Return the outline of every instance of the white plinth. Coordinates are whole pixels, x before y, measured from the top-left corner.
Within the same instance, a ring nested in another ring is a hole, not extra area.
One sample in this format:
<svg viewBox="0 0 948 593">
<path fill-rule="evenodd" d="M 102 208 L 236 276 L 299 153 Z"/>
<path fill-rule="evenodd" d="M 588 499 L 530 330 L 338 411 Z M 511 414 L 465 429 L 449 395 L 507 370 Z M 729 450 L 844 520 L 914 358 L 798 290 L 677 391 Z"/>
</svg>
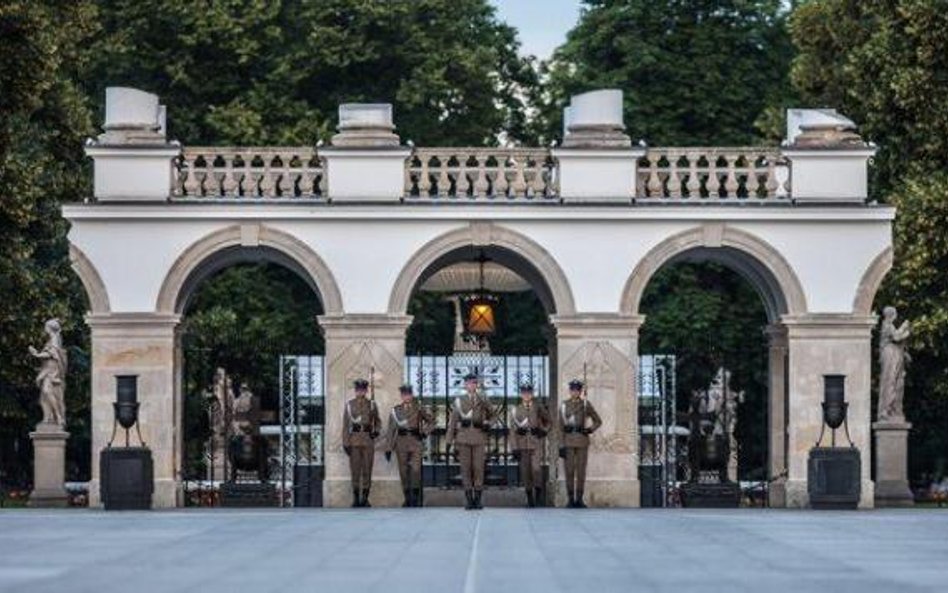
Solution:
<svg viewBox="0 0 948 593">
<path fill-rule="evenodd" d="M 875 503 L 876 507 L 910 506 L 914 505 L 914 497 L 908 484 L 907 467 L 907 437 L 912 424 L 902 421 L 880 421 L 873 424 L 876 448 L 875 455 Z"/>
<path fill-rule="evenodd" d="M 40 423 L 34 432 L 29 433 L 34 449 L 34 486 L 29 499 L 29 507 L 63 507 L 68 505 L 68 496 L 64 486 L 65 462 L 65 447 L 69 434 L 59 425 Z"/>
</svg>

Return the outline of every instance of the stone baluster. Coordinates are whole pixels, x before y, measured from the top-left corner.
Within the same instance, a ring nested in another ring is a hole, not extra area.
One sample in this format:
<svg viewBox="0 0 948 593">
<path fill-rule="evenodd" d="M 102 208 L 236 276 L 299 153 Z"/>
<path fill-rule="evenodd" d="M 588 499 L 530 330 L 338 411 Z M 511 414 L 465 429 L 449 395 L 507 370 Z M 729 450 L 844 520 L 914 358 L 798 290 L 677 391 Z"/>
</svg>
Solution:
<svg viewBox="0 0 948 593">
<path fill-rule="evenodd" d="M 430 162 L 433 156 L 428 154 L 422 154 L 419 159 L 420 163 L 420 170 L 417 181 L 419 197 L 427 198 L 431 196 L 431 190 L 432 186 L 429 169 Z"/>
<path fill-rule="evenodd" d="M 186 178 L 183 184 L 183 190 L 184 194 L 190 197 L 200 197 L 202 185 L 197 173 L 195 164 L 200 155 L 193 155 L 189 158 L 185 157 L 185 167 Z"/>
<path fill-rule="evenodd" d="M 736 162 L 739 156 L 739 155 L 731 153 L 732 154 L 725 154 L 724 157 L 726 161 L 727 171 L 727 175 L 724 187 L 725 191 L 725 197 L 736 197 L 739 184 L 736 174 Z"/>
<path fill-rule="evenodd" d="M 701 181 L 698 171 L 698 162 L 700 158 L 700 154 L 695 152 L 690 152 L 685 155 L 688 162 L 689 169 L 688 176 L 688 181 L 685 187 L 686 191 L 685 195 L 690 198 L 696 198 L 700 197 Z"/>
<path fill-rule="evenodd" d="M 308 163 L 303 162 L 303 167 L 300 173 L 298 184 L 300 196 L 309 196 L 314 194 L 317 171 L 309 168 Z"/>
<path fill-rule="evenodd" d="M 647 197 L 653 198 L 658 197 L 663 197 L 663 184 L 658 172 L 658 164 L 662 156 L 659 152 L 649 152 L 647 157 L 649 161 L 649 172 L 648 181 L 646 185 Z"/>
<path fill-rule="evenodd" d="M 669 169 L 667 187 L 668 198 L 679 199 L 682 197 L 682 185 L 680 176 L 678 170 L 678 162 L 681 155 L 675 152 L 669 152 L 667 157 L 669 164 Z"/>
<path fill-rule="evenodd" d="M 525 166 L 525 159 L 522 157 L 512 157 L 512 161 L 515 167 L 515 174 L 514 179 L 510 187 L 510 197 L 513 198 L 523 197 L 526 195 L 527 185 L 524 168 Z"/>
<path fill-rule="evenodd" d="M 547 181 L 544 177 L 544 169 L 542 157 L 540 154 L 533 157 L 533 167 L 532 165 L 533 174 L 531 186 L 533 197 L 541 198 L 547 196 Z"/>
<path fill-rule="evenodd" d="M 757 198 L 760 186 L 758 175 L 756 168 L 756 161 L 759 155 L 753 154 L 748 154 L 744 156 L 747 163 L 747 175 L 745 183 L 745 190 L 746 188 L 748 198 Z"/>
<path fill-rule="evenodd" d="M 267 198 L 275 196 L 275 185 L 273 177 L 273 173 L 271 168 L 273 157 L 270 155 L 265 155 L 263 161 L 263 171 L 261 175 L 261 180 L 259 185 L 261 197 Z"/>
<path fill-rule="evenodd" d="M 493 194 L 497 197 L 506 197 L 509 186 L 507 178 L 507 167 L 508 157 L 505 155 L 500 155 L 496 157 L 497 163 L 497 168 L 493 180 Z"/>
<path fill-rule="evenodd" d="M 456 197 L 459 198 L 467 197 L 471 186 L 467 173 L 467 158 L 465 154 L 458 157 L 459 167 L 456 180 Z"/>
<path fill-rule="evenodd" d="M 477 198 L 486 196 L 489 189 L 489 185 L 486 170 L 486 163 L 487 157 L 483 155 L 479 155 L 473 158 L 475 158 L 477 165 L 477 170 L 476 179 L 473 185 L 472 192 L 474 198 Z"/>
<path fill-rule="evenodd" d="M 238 183 L 235 177 L 233 167 L 236 155 L 223 155 L 225 165 L 225 169 L 221 184 L 222 192 L 225 197 L 231 197 L 237 194 Z"/>
<path fill-rule="evenodd" d="M 776 171 L 776 163 L 777 157 L 773 155 L 766 156 L 767 174 L 765 185 L 766 197 L 771 198 L 776 196 L 778 188 L 778 183 Z"/>
<path fill-rule="evenodd" d="M 708 178 L 706 184 L 709 199 L 716 199 L 720 197 L 720 180 L 718 174 L 717 163 L 718 157 L 715 153 L 709 153 L 706 158 L 708 162 Z"/>
<path fill-rule="evenodd" d="M 449 174 L 449 168 L 448 164 L 453 155 L 448 154 L 438 155 L 440 173 L 438 179 L 438 193 L 439 197 L 445 198 L 449 197 L 451 185 L 451 178 Z"/>
</svg>

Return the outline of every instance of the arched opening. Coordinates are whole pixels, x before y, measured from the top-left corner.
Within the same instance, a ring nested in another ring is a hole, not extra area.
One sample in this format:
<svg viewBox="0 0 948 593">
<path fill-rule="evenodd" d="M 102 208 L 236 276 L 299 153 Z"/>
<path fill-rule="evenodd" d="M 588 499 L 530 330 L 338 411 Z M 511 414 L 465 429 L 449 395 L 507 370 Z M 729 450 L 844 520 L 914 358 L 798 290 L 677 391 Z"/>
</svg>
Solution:
<svg viewBox="0 0 948 593">
<path fill-rule="evenodd" d="M 668 240 L 647 255 L 630 278 L 623 301 L 624 310 L 645 316 L 639 335 L 638 411 L 640 438 L 640 475 L 643 506 L 707 506 L 711 505 L 782 506 L 780 487 L 786 471 L 786 336 L 780 316 L 805 309 L 799 284 L 790 268 L 769 246 L 742 232 L 720 228 L 716 234 L 703 227 Z"/>
<path fill-rule="evenodd" d="M 214 249 L 202 249 L 202 241 L 183 255 L 167 277 L 158 305 L 182 315 L 176 342 L 176 398 L 183 504 L 187 506 L 289 506 L 317 506 L 322 504 L 323 430 L 325 421 L 324 344 L 316 319 L 326 311 L 327 291 L 334 307 L 339 307 L 338 292 L 321 262 L 294 239 L 261 229 L 260 241 L 242 245 L 239 236 L 213 240 Z"/>
<path fill-rule="evenodd" d="M 444 440 L 449 412 L 454 398 L 463 394 L 463 378 L 468 372 L 478 375 L 484 393 L 496 409 L 498 418 L 490 429 L 485 478 L 492 505 L 523 505 L 517 462 L 508 438 L 507 419 L 510 409 L 519 402 L 519 385 L 532 383 L 538 398 L 549 406 L 556 406 L 555 343 L 550 318 L 564 303 L 563 293 L 552 286 L 548 274 L 531 259 L 509 246 L 487 241 L 444 247 L 416 268 L 407 295 L 407 310 L 414 318 L 406 336 L 405 379 L 434 413 L 437 426 L 426 443 L 423 470 L 428 504 L 460 504 L 461 490 L 458 462 L 446 454 Z M 476 327 L 484 319 L 475 308 L 487 302 L 492 328 Z M 545 456 L 546 477 L 554 460 Z"/>
</svg>

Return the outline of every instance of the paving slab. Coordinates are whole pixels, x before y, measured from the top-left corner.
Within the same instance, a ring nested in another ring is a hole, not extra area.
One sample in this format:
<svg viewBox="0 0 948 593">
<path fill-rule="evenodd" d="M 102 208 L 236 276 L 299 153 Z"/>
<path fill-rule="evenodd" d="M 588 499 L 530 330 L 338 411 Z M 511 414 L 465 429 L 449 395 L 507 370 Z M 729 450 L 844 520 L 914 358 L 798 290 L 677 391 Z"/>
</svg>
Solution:
<svg viewBox="0 0 948 593">
<path fill-rule="evenodd" d="M 620 592 L 740 592 L 847 593 L 944 591 L 948 585 L 948 509 L 901 509 L 849 512 L 754 510 L 647 510 L 487 509 L 479 512 L 448 508 L 413 509 L 195 510 L 108 513 L 94 510 L 0 510 L 0 592 L 33 593 L 286 592 L 489 593 Z"/>
</svg>

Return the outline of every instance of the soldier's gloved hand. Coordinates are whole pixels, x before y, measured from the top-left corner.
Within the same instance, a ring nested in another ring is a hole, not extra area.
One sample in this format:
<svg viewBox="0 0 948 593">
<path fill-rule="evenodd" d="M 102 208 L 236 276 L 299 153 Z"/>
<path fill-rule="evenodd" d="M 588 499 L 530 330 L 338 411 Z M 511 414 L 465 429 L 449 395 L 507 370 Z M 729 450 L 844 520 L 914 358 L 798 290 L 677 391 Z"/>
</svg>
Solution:
<svg viewBox="0 0 948 593">
<path fill-rule="evenodd" d="M 588 436 L 589 435 L 593 434 L 593 430 L 592 430 L 588 428 L 583 428 L 582 431 L 583 434 Z"/>
<path fill-rule="evenodd" d="M 390 451 L 386 451 L 384 454 L 385 458 L 387 462 L 391 462 L 392 454 L 392 452 Z"/>
<path fill-rule="evenodd" d="M 370 438 L 374 440 L 374 439 L 378 438 L 378 437 L 380 433 L 377 431 L 372 431 L 374 432 L 370 432 Z"/>
<path fill-rule="evenodd" d="M 344 446 L 343 449 L 346 455 L 349 456 L 351 455 L 351 447 L 348 446 Z"/>
</svg>

